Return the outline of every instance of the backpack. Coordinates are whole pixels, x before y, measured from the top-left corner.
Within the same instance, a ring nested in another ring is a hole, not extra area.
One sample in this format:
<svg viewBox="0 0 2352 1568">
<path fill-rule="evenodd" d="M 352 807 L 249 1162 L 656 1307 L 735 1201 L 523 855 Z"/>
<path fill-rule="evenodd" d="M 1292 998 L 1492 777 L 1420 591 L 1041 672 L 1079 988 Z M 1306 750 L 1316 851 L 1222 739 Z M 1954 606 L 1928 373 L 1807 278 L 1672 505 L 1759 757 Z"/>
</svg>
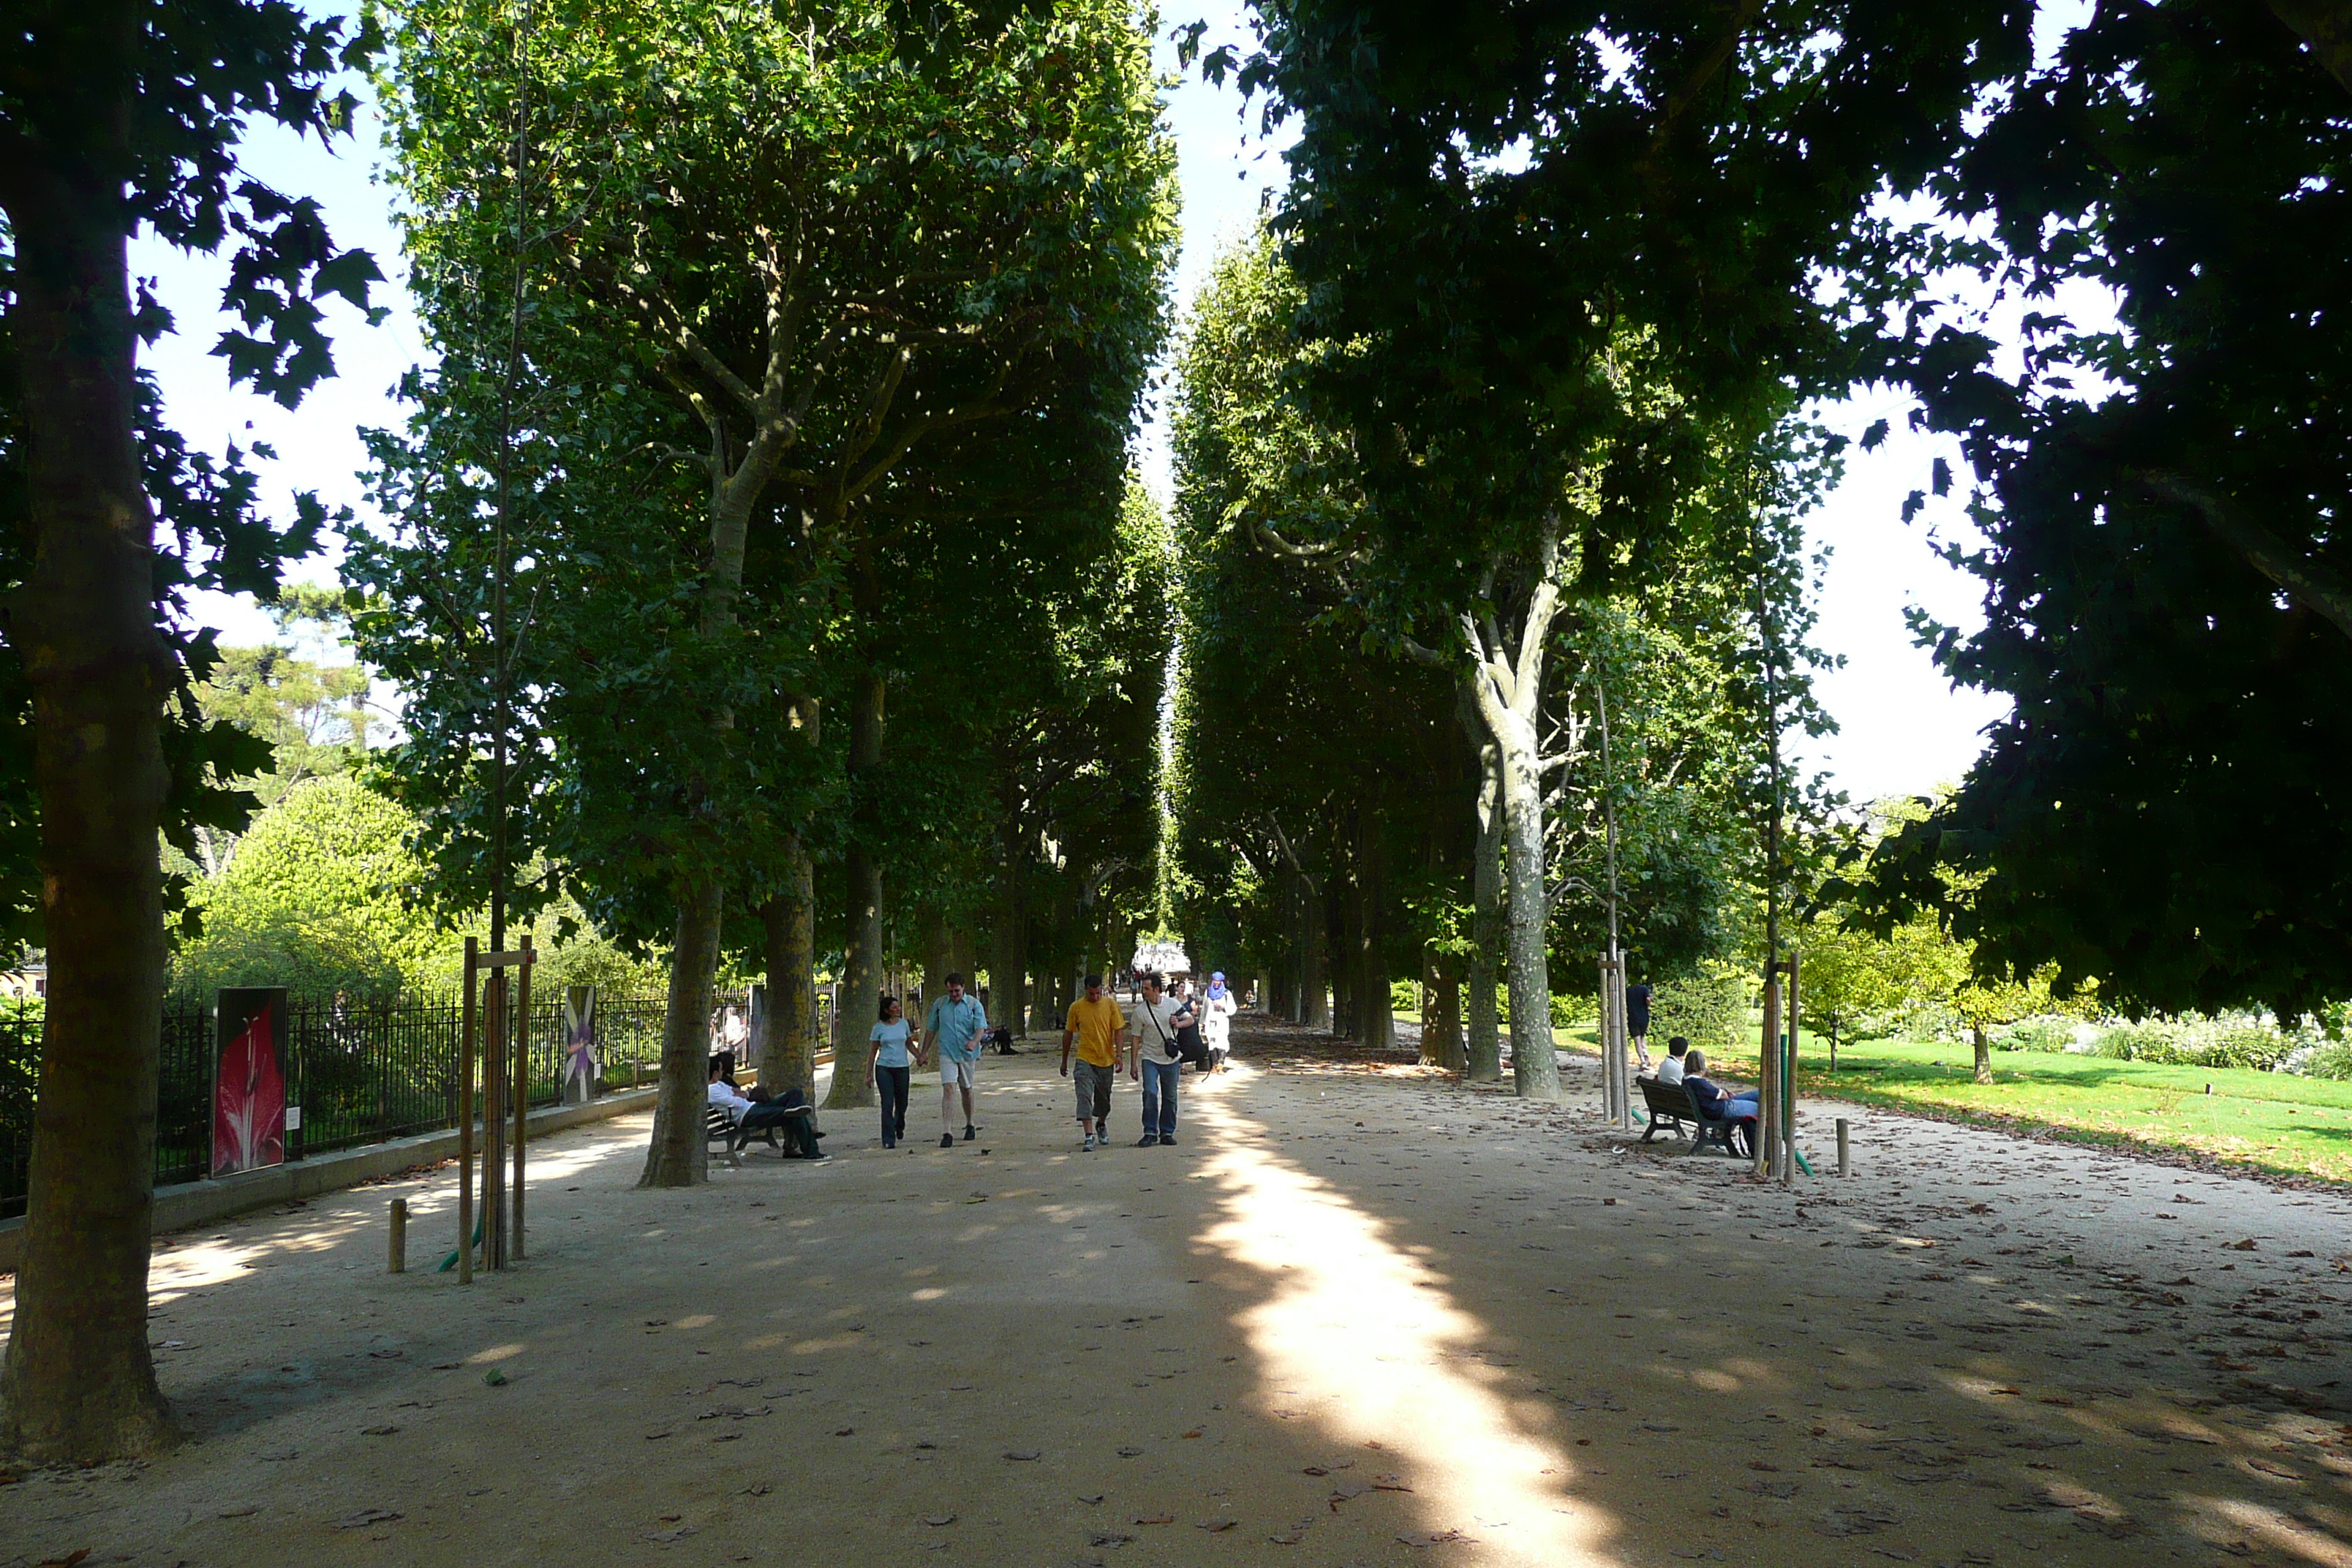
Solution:
<svg viewBox="0 0 2352 1568">
<path fill-rule="evenodd" d="M 1171 1061 L 1198 1064 L 1207 1060 L 1208 1052 L 1197 1025 L 1180 1026 L 1172 1041 L 1160 1026 L 1157 1014 L 1148 1003 L 1143 1005 L 1147 1016 L 1151 1022 L 1167 1058 Z"/>
</svg>

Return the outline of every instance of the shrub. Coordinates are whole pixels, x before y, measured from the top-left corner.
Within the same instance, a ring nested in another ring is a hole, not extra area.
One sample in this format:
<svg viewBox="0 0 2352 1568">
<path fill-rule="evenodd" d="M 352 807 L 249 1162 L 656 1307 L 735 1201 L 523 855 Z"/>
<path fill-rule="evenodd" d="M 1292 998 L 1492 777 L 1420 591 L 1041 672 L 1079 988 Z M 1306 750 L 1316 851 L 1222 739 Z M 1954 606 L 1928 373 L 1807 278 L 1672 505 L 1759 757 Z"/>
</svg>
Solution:
<svg viewBox="0 0 2352 1568">
<path fill-rule="evenodd" d="M 2071 1048 L 2076 1021 L 2062 1015 L 2044 1014 L 2032 1016 L 2007 1026 L 1989 1031 L 1989 1038 L 1997 1047 L 2009 1050 L 2060 1054 Z"/>
<path fill-rule="evenodd" d="M 2321 1045 L 2310 1050 L 2302 1065 L 2302 1072 L 2312 1078 L 2336 1080 L 2352 1080 L 2352 1042 L 2338 1041 Z"/>
<path fill-rule="evenodd" d="M 1658 1042 L 1677 1035 L 1687 1037 L 1693 1046 L 1713 1052 L 1755 1048 L 1748 1029 L 1749 980 L 1743 968 L 1720 963 L 1705 965 L 1698 974 L 1656 984 L 1653 995 L 1651 1038 Z"/>
</svg>

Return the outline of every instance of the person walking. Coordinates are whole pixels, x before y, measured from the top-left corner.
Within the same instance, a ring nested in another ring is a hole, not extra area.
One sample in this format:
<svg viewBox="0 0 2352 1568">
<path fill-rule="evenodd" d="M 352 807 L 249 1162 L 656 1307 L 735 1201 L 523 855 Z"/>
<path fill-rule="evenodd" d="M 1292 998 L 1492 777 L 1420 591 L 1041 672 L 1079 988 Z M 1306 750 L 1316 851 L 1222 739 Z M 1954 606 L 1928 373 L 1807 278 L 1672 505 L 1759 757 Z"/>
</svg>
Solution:
<svg viewBox="0 0 2352 1568">
<path fill-rule="evenodd" d="M 1648 1070 L 1653 1067 L 1646 1049 L 1646 1039 L 1650 1032 L 1654 991 L 1648 984 L 1629 984 L 1625 991 L 1626 1030 L 1629 1039 L 1636 1053 L 1641 1070 Z"/>
<path fill-rule="evenodd" d="M 1212 1073 L 1222 1073 L 1229 1048 L 1231 1025 L 1237 1009 L 1236 1001 L 1228 988 L 1223 972 L 1213 972 L 1199 1008 L 1203 1041 L 1210 1054 L 1206 1070 Z"/>
<path fill-rule="evenodd" d="M 1118 1005 L 1105 991 L 1100 973 L 1085 976 L 1085 995 L 1068 1008 L 1062 1045 L 1061 1073 L 1071 1076 L 1071 1049 L 1076 1039 L 1078 1059 L 1074 1085 L 1084 1150 L 1090 1151 L 1108 1145 L 1108 1118 L 1118 1066 L 1119 1040 L 1128 1020 Z"/>
<path fill-rule="evenodd" d="M 1156 971 L 1144 974 L 1141 984 L 1142 998 L 1128 1019 L 1130 1079 L 1142 1082 L 1142 1132 L 1138 1147 L 1176 1143 L 1179 1083 L 1183 1060 L 1177 1039 L 1181 1029 L 1192 1023 L 1192 1016 L 1163 993 L 1162 976 Z"/>
<path fill-rule="evenodd" d="M 977 1062 L 989 1020 L 980 1001 L 967 994 L 962 974 L 951 973 L 946 978 L 944 994 L 933 1002 L 928 1015 L 923 1042 L 925 1053 L 936 1051 L 940 1065 L 943 1119 L 942 1149 L 953 1147 L 959 1091 L 963 1119 L 962 1136 L 967 1142 L 976 1138 L 973 1095 Z"/>
<path fill-rule="evenodd" d="M 908 1046 L 910 1027 L 897 999 L 887 995 L 881 997 L 878 1020 L 870 1033 L 869 1081 L 877 1088 L 880 1103 L 882 1142 L 885 1148 L 894 1148 L 904 1137 L 912 1068 Z"/>
</svg>

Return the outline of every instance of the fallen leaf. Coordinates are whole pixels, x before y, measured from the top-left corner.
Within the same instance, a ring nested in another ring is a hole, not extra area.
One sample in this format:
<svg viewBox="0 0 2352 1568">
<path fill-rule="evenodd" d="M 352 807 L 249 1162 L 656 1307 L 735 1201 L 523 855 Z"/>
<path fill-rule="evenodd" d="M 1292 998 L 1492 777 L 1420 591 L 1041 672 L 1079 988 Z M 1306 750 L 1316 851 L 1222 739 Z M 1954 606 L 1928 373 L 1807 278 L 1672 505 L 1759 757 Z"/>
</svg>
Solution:
<svg viewBox="0 0 2352 1568">
<path fill-rule="evenodd" d="M 333 1521 L 333 1528 L 344 1530 L 356 1529 L 399 1520 L 403 1517 L 398 1511 L 370 1508 Z"/>
<path fill-rule="evenodd" d="M 483 1381 L 486 1385 L 495 1387 L 507 1385 L 509 1381 L 500 1369 L 494 1367 L 484 1373 Z"/>
<path fill-rule="evenodd" d="M 1222 1532 L 1230 1531 L 1235 1528 L 1238 1521 L 1229 1518 L 1218 1518 L 1197 1522 L 1196 1528 L 1213 1532 Z"/>
<path fill-rule="evenodd" d="M 1023 1462 L 1038 1460 L 1042 1457 L 1041 1450 L 1009 1450 L 1004 1452 L 1003 1457 L 1007 1460 Z"/>
<path fill-rule="evenodd" d="M 1092 1505 L 1099 1505 L 1104 1500 L 1106 1494 L 1079 1495 L 1076 1500 Z"/>
<path fill-rule="evenodd" d="M 658 1543 L 671 1543 L 697 1533 L 694 1526 L 679 1525 L 670 1530 L 652 1532 L 645 1537 L 647 1541 Z"/>
<path fill-rule="evenodd" d="M 668 1430 L 663 1430 L 645 1434 L 645 1440 L 651 1441 L 665 1439 L 672 1436 L 672 1432 Z"/>
<path fill-rule="evenodd" d="M 1396 1475 L 1381 1475 L 1376 1477 L 1371 1484 L 1373 1489 L 1391 1491 L 1410 1492 L 1414 1489 L 1404 1483 Z"/>
<path fill-rule="evenodd" d="M 834 1430 L 832 1435 L 837 1437 L 844 1437 L 854 1435 L 855 1427 L 845 1427 Z"/>
<path fill-rule="evenodd" d="M 958 1517 L 954 1512 L 925 1515 L 922 1521 L 927 1525 L 933 1527 L 943 1527 L 955 1521 Z"/>
<path fill-rule="evenodd" d="M 226 1519 L 252 1516 L 259 1511 L 257 1506 L 248 1505 L 220 1510 L 216 1517 Z"/>
<path fill-rule="evenodd" d="M 93 1549 L 89 1547 L 76 1549 L 64 1557 L 44 1560 L 38 1568 L 73 1568 L 89 1556 Z"/>
<path fill-rule="evenodd" d="M 1143 1448 L 1132 1447 L 1122 1447 L 1116 1450 L 1118 1456 L 1123 1458 L 1130 1458 L 1140 1456 L 1144 1452 Z"/>
<path fill-rule="evenodd" d="M 395 1434 L 402 1429 L 396 1425 L 379 1425 L 362 1428 L 362 1435 L 376 1436 L 383 1436 Z"/>
<path fill-rule="evenodd" d="M 2257 1249 L 2257 1242 L 2252 1238 L 2246 1238 L 2233 1243 L 2225 1244 L 2227 1249 L 2251 1252 Z"/>
<path fill-rule="evenodd" d="M 1198 1438 L 1203 1436 L 1204 1428 L 1197 1427 L 1180 1434 L 1180 1437 L 1187 1439 Z"/>
<path fill-rule="evenodd" d="M 1470 1542 L 1475 1540 L 1457 1529 L 1432 1533 L 1400 1534 L 1395 1539 L 1410 1547 L 1423 1548 L 1442 1543 L 1459 1542 Z"/>
<path fill-rule="evenodd" d="M 1174 1516 L 1171 1514 L 1160 1514 L 1150 1516 L 1138 1516 L 1131 1521 L 1135 1524 L 1151 1526 L 1170 1524 L 1174 1522 Z"/>
<path fill-rule="evenodd" d="M 1304 1540 L 1304 1531 L 1294 1531 L 1286 1533 L 1272 1535 L 1266 1538 L 1271 1543 L 1289 1545 L 1298 1543 Z"/>
<path fill-rule="evenodd" d="M 1107 1546 L 1115 1547 L 1130 1542 L 1136 1539 L 1132 1535 L 1113 1531 L 1097 1531 L 1089 1536 L 1089 1545 L 1100 1547 Z"/>
</svg>

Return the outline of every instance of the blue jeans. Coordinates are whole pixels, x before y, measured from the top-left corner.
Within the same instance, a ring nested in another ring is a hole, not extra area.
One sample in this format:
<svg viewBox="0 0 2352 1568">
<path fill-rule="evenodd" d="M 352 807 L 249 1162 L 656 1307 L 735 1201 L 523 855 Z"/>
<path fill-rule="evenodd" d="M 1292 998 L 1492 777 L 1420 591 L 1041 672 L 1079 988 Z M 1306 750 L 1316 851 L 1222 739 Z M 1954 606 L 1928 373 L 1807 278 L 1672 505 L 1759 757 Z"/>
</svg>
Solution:
<svg viewBox="0 0 2352 1568">
<path fill-rule="evenodd" d="M 1178 1090 L 1182 1061 L 1157 1061 L 1146 1059 L 1141 1063 L 1142 1126 L 1145 1132 L 1171 1137 L 1176 1129 L 1178 1104 Z"/>
</svg>

